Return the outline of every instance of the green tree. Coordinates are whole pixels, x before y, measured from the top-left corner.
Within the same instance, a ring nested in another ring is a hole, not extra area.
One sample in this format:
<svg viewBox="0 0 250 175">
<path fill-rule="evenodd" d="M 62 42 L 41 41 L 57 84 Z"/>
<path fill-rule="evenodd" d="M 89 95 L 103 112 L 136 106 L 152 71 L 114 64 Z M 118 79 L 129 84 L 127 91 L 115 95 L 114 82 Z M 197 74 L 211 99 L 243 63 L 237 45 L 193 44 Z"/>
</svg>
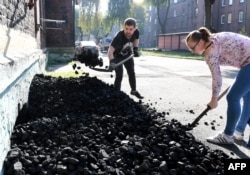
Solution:
<svg viewBox="0 0 250 175">
<path fill-rule="evenodd" d="M 110 21 L 111 26 L 113 26 L 113 24 L 118 23 L 118 24 L 120 27 L 123 23 L 124 19 L 128 17 L 130 12 L 130 0 L 109 0 L 108 7 L 108 15 L 107 20 L 111 20 Z"/>
<path fill-rule="evenodd" d="M 249 37 L 250 36 L 246 31 L 246 27 L 244 25 L 239 32 L 241 34 Z"/>
<path fill-rule="evenodd" d="M 80 6 L 79 13 L 80 13 L 79 17 L 79 21 L 78 25 L 81 27 L 82 31 L 85 35 L 88 34 L 96 34 L 96 27 L 101 23 L 101 19 L 102 17 L 100 13 L 99 12 L 100 0 L 82 0 L 80 4 Z"/>
<path fill-rule="evenodd" d="M 145 18 L 145 5 L 142 4 L 144 3 L 133 3 L 133 1 L 129 0 L 118 0 L 120 1 L 114 0 L 109 0 L 108 5 L 108 12 L 106 16 L 102 19 L 101 30 L 99 30 L 103 33 L 105 31 L 107 35 L 111 30 L 114 25 L 117 24 L 122 28 L 123 23 L 125 18 L 130 17 L 132 17 L 136 19 L 137 21 L 137 26 L 142 34 L 144 26 Z"/>
<path fill-rule="evenodd" d="M 144 33 L 145 16 L 146 18 L 145 7 L 146 9 L 145 5 L 144 5 L 141 3 L 134 3 L 131 5 L 130 16 L 131 17 L 132 17 L 136 19 L 137 23 L 137 27 L 142 35 L 143 31 Z"/>
<path fill-rule="evenodd" d="M 168 14 L 170 6 L 170 0 L 145 0 L 146 3 L 150 5 L 155 6 L 157 10 L 157 16 L 161 31 L 161 33 L 166 33 L 166 29 L 165 25 L 166 26 Z"/>
</svg>

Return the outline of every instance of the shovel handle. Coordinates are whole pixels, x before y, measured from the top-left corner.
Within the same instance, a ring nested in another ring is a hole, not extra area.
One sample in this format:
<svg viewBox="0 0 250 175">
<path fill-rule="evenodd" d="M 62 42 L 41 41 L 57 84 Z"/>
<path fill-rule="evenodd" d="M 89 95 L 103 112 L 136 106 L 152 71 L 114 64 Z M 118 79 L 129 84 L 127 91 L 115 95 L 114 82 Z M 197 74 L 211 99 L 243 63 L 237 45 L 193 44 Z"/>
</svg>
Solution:
<svg viewBox="0 0 250 175">
<path fill-rule="evenodd" d="M 190 125 L 190 127 L 193 127 L 191 128 L 195 127 L 195 126 L 204 115 L 206 115 L 207 112 L 211 109 L 210 106 L 207 106 L 207 108 L 194 120 Z"/>
<path fill-rule="evenodd" d="M 195 127 L 195 126 L 204 115 L 206 115 L 206 113 L 212 108 L 209 106 L 207 106 L 207 108 L 193 121 L 190 125 L 192 128 Z M 219 95 L 218 100 L 219 101 L 227 92 L 230 87 L 230 86 L 227 88 Z"/>
<path fill-rule="evenodd" d="M 117 63 L 112 65 L 112 69 L 114 70 L 115 69 L 119 66 L 121 65 L 132 58 L 133 58 L 133 57 L 132 53 L 131 55 L 121 61 Z"/>
<path fill-rule="evenodd" d="M 230 87 L 231 86 L 228 87 L 219 95 L 218 100 L 219 101 L 227 92 Z"/>
</svg>

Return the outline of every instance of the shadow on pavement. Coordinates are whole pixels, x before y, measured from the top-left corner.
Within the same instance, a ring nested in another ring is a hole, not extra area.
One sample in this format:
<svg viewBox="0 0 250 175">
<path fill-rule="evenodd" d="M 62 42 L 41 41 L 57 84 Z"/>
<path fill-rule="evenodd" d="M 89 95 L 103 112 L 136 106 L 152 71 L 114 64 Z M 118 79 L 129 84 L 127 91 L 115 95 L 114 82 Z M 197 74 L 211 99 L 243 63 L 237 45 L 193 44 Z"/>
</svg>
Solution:
<svg viewBox="0 0 250 175">
<path fill-rule="evenodd" d="M 234 79 L 236 77 L 239 70 L 235 69 L 236 70 L 224 70 L 222 71 L 223 77 L 227 78 L 231 78 Z"/>
<path fill-rule="evenodd" d="M 236 141 L 238 142 L 234 142 L 237 144 L 229 145 L 218 145 L 220 146 L 231 151 L 232 152 L 242 159 L 250 159 L 249 155 L 246 154 L 239 149 L 239 145 L 240 146 L 248 147 L 245 145 L 247 145 L 245 141 Z"/>
</svg>

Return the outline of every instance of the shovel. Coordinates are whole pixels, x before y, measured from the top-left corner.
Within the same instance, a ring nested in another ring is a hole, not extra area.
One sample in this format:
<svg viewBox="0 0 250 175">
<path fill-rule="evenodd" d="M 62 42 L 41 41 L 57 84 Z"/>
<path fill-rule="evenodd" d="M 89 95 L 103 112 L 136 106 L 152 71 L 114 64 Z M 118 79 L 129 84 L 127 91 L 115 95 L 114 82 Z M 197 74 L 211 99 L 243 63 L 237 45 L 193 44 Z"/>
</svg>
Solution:
<svg viewBox="0 0 250 175">
<path fill-rule="evenodd" d="M 116 63 L 112 63 L 108 68 L 103 69 L 103 68 L 90 67 L 88 68 L 92 69 L 96 71 L 105 72 L 111 72 L 117 68 L 117 67 L 121 65 L 125 62 L 131 59 L 132 57 L 133 59 L 133 54 L 131 54 L 131 55 L 119 62 L 115 64 Z"/>
<path fill-rule="evenodd" d="M 188 128 L 193 129 L 202 117 L 207 114 L 207 112 L 211 109 L 210 106 L 207 106 L 207 107 L 194 121 L 190 124 L 189 124 Z M 219 95 L 218 100 L 219 101 L 227 92 L 230 87 L 230 86 L 227 88 Z"/>
</svg>

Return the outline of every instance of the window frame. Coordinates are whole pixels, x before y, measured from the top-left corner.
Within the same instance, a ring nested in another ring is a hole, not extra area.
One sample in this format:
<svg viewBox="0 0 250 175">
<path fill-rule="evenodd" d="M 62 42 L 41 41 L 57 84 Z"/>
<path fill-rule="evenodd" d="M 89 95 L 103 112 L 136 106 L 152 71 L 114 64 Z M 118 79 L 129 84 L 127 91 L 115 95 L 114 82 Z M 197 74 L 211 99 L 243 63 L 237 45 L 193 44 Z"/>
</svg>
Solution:
<svg viewBox="0 0 250 175">
<path fill-rule="evenodd" d="M 225 24 L 225 21 L 224 23 L 225 19 L 225 15 L 223 13 L 221 16 L 221 24 Z"/>
<path fill-rule="evenodd" d="M 227 19 L 227 23 L 230 24 L 232 23 L 232 13 L 228 13 Z"/>
<path fill-rule="evenodd" d="M 221 0 L 221 6 L 224 7 L 225 5 L 225 0 Z"/>
<path fill-rule="evenodd" d="M 173 17 L 177 17 L 177 13 L 175 9 L 173 12 Z"/>
<path fill-rule="evenodd" d="M 242 11 L 240 11 L 239 14 L 238 22 L 242 23 L 244 20 L 244 12 Z"/>
</svg>

